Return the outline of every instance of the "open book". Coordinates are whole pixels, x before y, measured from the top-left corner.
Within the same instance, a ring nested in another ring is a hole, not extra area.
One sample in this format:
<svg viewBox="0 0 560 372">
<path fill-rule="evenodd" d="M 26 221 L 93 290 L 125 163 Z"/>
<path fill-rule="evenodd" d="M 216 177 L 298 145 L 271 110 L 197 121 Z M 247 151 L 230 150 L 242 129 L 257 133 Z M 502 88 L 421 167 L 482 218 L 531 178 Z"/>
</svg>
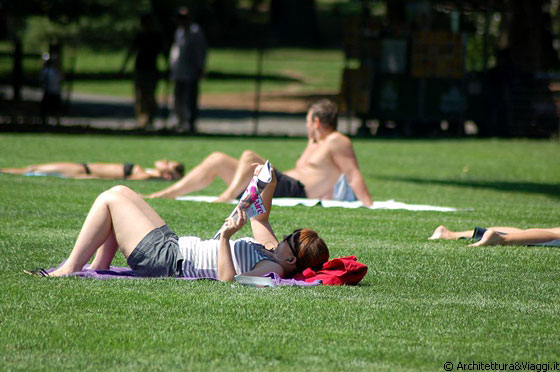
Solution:
<svg viewBox="0 0 560 372">
<path fill-rule="evenodd" d="M 267 160 L 257 175 L 252 178 L 243 194 L 242 195 L 236 207 L 232 212 L 229 217 L 236 217 L 237 213 L 237 206 L 240 206 L 240 208 L 246 210 L 247 216 L 249 218 L 262 214 L 266 212 L 263 201 L 261 197 L 261 193 L 267 185 L 272 181 L 271 165 Z M 222 228 L 220 229 L 212 239 L 219 239 Z"/>
</svg>

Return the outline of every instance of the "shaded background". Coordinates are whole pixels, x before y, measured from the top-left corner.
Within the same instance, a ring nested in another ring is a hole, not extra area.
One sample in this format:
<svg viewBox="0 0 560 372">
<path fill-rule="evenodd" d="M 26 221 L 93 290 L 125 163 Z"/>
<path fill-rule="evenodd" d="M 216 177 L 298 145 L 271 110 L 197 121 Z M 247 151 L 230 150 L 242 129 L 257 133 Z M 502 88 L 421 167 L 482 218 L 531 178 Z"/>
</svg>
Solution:
<svg viewBox="0 0 560 372">
<path fill-rule="evenodd" d="M 188 5 L 207 37 L 211 51 L 202 90 L 202 118 L 252 117 L 256 121 L 268 113 L 301 115 L 313 99 L 327 97 L 337 99 L 345 116 L 359 120 L 360 124 L 355 134 L 412 136 L 477 134 L 483 136 L 550 136 L 558 134 L 560 105 L 559 43 L 560 25 L 558 0 L 521 1 L 517 0 L 471 1 L 260 0 L 156 1 L 107 0 L 11 1 L 0 1 L 0 79 L 1 89 L 0 118 L 3 129 L 18 130 L 30 125 L 37 126 L 34 114 L 38 98 L 32 89 L 39 87 L 40 56 L 54 43 L 61 45 L 65 78 L 63 96 L 66 102 L 64 115 L 76 118 L 100 115 L 109 117 L 130 116 L 132 108 L 126 99 L 109 106 L 94 103 L 101 96 L 131 97 L 130 70 L 123 75 L 119 73 L 120 63 L 137 28 L 140 15 L 150 11 L 157 17 L 158 25 L 170 44 L 174 26 L 172 16 L 179 5 Z M 169 90 L 165 61 L 161 61 L 160 117 L 169 116 Z"/>
</svg>

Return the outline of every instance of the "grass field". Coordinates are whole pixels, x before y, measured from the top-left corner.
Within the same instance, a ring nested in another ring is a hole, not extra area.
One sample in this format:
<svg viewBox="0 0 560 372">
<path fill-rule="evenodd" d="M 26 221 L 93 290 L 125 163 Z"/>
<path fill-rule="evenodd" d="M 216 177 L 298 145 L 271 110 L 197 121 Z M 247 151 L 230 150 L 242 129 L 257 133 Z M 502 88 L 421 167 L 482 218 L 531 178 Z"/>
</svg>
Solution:
<svg viewBox="0 0 560 372">
<path fill-rule="evenodd" d="M 399 201 L 474 209 L 455 213 L 307 208 L 275 208 L 271 221 L 279 236 L 303 225 L 318 230 L 329 244 L 332 256 L 355 255 L 370 268 L 368 274 L 358 287 L 335 287 L 259 289 L 208 281 L 186 282 L 175 280 L 99 281 L 73 278 L 37 279 L 23 274 L 21 269 L 55 265 L 68 255 L 89 207 L 96 195 L 118 182 L 0 175 L 0 251 L 3 257 L 0 272 L 0 370 L 299 370 L 322 371 L 379 370 L 442 371 L 445 362 L 458 362 L 549 363 L 560 362 L 560 252 L 557 248 L 499 247 L 468 248 L 465 241 L 432 242 L 426 239 L 437 225 L 444 224 L 453 229 L 469 229 L 477 225 L 510 225 L 522 227 L 544 227 L 560 225 L 560 145 L 554 141 L 488 140 L 355 140 L 355 149 L 365 177 L 375 200 L 395 199 Z M 134 162 L 147 166 L 162 156 L 183 161 L 189 168 L 215 148 L 236 156 L 245 148 L 257 150 L 282 170 L 291 166 L 306 142 L 302 139 L 192 137 L 188 138 L 0 134 L 0 167 L 59 160 Z M 232 206 L 159 200 L 148 201 L 179 235 L 196 234 L 210 238 Z M 145 194 L 166 186 L 162 181 L 124 182 L 134 189 Z M 224 185 L 218 180 L 204 194 L 217 194 Z M 115 264 L 126 265 L 121 255 Z M 250 233 L 245 227 L 240 236 Z"/>
<path fill-rule="evenodd" d="M 344 56 L 341 50 L 310 50 L 291 48 L 265 49 L 263 57 L 261 90 L 265 92 L 272 91 L 279 92 L 302 93 L 329 91 L 339 91 L 344 63 Z M 83 77 L 72 81 L 73 92 L 100 94 L 108 94 L 118 96 L 133 96 L 133 78 L 122 78 L 118 76 L 127 51 L 116 51 L 92 50 L 82 48 L 76 51 L 69 49 L 66 53 L 63 67 L 69 77 L 71 70 Z M 201 81 L 201 94 L 224 93 L 241 93 L 254 91 L 257 72 L 257 49 L 210 49 L 207 57 L 206 70 L 207 76 Z M 24 70 L 29 80 L 39 86 L 39 72 L 42 64 L 39 58 L 26 58 L 24 62 Z M 10 57 L 0 55 L 0 77 L 5 76 L 6 81 L 10 81 L 12 62 Z M 133 57 L 127 65 L 126 73 L 132 74 L 134 64 Z M 164 71 L 168 68 L 161 56 L 159 62 L 160 71 Z M 10 51 L 8 43 L 0 43 L 0 51 Z"/>
</svg>

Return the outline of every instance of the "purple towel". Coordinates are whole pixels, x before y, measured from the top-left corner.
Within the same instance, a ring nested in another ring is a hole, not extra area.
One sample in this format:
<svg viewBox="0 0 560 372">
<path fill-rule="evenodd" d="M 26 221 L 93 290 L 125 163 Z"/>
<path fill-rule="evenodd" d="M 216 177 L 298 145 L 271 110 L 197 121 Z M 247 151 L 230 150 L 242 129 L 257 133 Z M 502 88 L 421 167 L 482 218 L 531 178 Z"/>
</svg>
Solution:
<svg viewBox="0 0 560 372">
<path fill-rule="evenodd" d="M 107 279 L 143 279 L 143 277 L 134 276 L 132 269 L 128 267 L 118 267 L 112 266 L 107 270 L 89 270 L 89 265 L 85 265 L 82 271 L 74 273 L 68 276 L 74 276 L 86 278 L 106 280 Z M 320 279 L 310 283 L 304 281 L 292 279 L 287 279 L 281 278 L 278 274 L 271 272 L 262 276 L 266 277 L 270 277 L 277 286 L 298 286 L 307 287 L 321 285 Z M 196 280 L 200 278 L 188 277 L 179 277 L 175 279 L 188 280 Z M 57 268 L 52 268 L 47 270 L 47 272 L 52 272 Z"/>
</svg>

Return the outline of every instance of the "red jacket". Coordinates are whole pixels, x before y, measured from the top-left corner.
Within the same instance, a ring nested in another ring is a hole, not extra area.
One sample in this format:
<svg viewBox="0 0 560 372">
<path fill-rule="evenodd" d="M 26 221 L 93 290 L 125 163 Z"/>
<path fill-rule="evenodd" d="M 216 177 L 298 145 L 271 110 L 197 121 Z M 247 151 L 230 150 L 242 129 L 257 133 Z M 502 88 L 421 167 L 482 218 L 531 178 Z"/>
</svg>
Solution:
<svg viewBox="0 0 560 372">
<path fill-rule="evenodd" d="M 318 279 L 321 280 L 323 285 L 357 285 L 367 273 L 368 267 L 362 263 L 358 262 L 355 256 L 347 256 L 345 257 L 337 258 L 330 260 L 323 264 L 322 269 L 316 272 L 309 268 L 306 269 L 301 273 L 296 274 L 293 279 L 298 280 L 302 280 L 307 282 L 311 282 Z"/>
</svg>

